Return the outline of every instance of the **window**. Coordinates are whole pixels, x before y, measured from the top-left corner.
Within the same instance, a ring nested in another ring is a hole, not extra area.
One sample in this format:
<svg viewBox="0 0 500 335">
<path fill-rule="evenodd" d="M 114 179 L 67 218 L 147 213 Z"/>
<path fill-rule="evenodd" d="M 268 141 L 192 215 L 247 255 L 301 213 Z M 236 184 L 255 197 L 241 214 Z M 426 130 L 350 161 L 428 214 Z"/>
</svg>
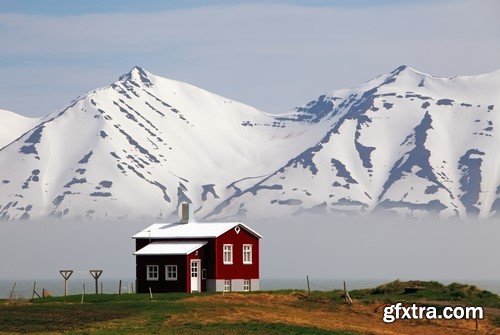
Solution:
<svg viewBox="0 0 500 335">
<path fill-rule="evenodd" d="M 166 275 L 165 280 L 169 281 L 173 281 L 177 280 L 177 265 L 166 265 L 165 268 L 165 273 Z"/>
<path fill-rule="evenodd" d="M 243 264 L 252 264 L 252 245 L 250 244 L 244 244 L 243 247 Z"/>
<path fill-rule="evenodd" d="M 243 283 L 243 291 L 247 291 L 246 292 L 250 291 L 251 285 L 251 281 L 249 279 L 245 279 Z"/>
<path fill-rule="evenodd" d="M 224 292 L 230 292 L 231 290 L 231 280 L 224 280 Z"/>
<path fill-rule="evenodd" d="M 207 271 L 206 269 L 202 269 L 202 278 L 203 280 L 207 279 Z"/>
<path fill-rule="evenodd" d="M 224 244 L 223 247 L 223 263 L 226 264 L 232 264 L 233 262 L 233 245 L 228 244 Z"/>
<path fill-rule="evenodd" d="M 191 277 L 194 278 L 198 278 L 199 274 L 199 262 L 195 261 L 191 261 Z"/>
<path fill-rule="evenodd" d="M 154 281 L 158 280 L 159 276 L 158 265 L 147 265 L 147 280 L 150 281 Z"/>
</svg>

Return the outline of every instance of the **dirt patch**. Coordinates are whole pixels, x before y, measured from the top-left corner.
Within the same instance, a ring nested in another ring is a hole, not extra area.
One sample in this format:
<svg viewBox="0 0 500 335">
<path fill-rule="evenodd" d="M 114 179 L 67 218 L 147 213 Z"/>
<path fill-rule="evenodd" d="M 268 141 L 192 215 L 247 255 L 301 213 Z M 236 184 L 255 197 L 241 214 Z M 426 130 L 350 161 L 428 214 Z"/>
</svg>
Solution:
<svg viewBox="0 0 500 335">
<path fill-rule="evenodd" d="M 242 294 L 232 293 L 222 295 L 200 296 L 187 298 L 182 302 L 190 305 L 190 313 L 176 315 L 167 320 L 167 324 L 178 324 L 195 320 L 202 324 L 218 323 L 222 322 L 229 323 L 251 322 L 282 323 L 303 326 L 316 327 L 325 330 L 347 330 L 365 334 L 410 335 L 416 334 L 429 335 L 441 334 L 468 335 L 472 334 L 475 328 L 475 322 L 471 320 L 402 320 L 389 324 L 382 323 L 383 305 L 377 304 L 370 304 L 366 305 L 359 303 L 347 305 L 325 301 L 310 301 L 302 294 Z M 499 329 L 488 320 L 481 320 L 479 334 L 497 334 Z"/>
</svg>

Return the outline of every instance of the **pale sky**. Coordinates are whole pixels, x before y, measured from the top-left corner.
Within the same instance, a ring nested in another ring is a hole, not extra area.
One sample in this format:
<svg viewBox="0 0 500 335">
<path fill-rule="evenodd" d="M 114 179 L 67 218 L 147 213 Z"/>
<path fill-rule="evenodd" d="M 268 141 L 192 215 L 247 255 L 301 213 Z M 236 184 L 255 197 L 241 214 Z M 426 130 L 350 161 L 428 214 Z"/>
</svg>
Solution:
<svg viewBox="0 0 500 335">
<path fill-rule="evenodd" d="M 110 84 L 137 64 L 155 74 L 190 83 L 226 97 L 249 104 L 270 113 L 284 112 L 295 106 L 304 104 L 325 92 L 353 86 L 404 64 L 423 72 L 439 76 L 469 75 L 490 72 L 500 68 L 500 1 L 443 0 L 439 1 L 400 1 L 394 0 L 372 1 L 319 0 L 309 1 L 160 1 L 114 1 L 0 0 L 0 108 L 31 116 L 41 116 L 63 107 L 73 99 L 89 90 Z"/>
<path fill-rule="evenodd" d="M 500 280 L 500 269 L 498 265 L 500 226 L 497 222 L 486 220 L 412 220 L 408 221 L 373 214 L 367 217 L 353 218 L 340 215 L 332 215 L 327 217 L 305 216 L 266 221 L 244 220 L 247 224 L 264 236 L 261 242 L 261 278 L 303 278 L 307 275 L 315 279 L 342 279 L 461 280 Z M 60 277 L 58 269 L 70 269 L 85 271 L 95 268 L 105 270 L 105 278 L 132 279 L 135 275 L 134 241 L 130 237 L 147 226 L 151 222 L 68 222 L 44 219 L 21 222 L 1 223 L 0 228 L 0 244 L 5 252 L 0 253 L 0 279 L 26 279 L 35 280 Z"/>
</svg>

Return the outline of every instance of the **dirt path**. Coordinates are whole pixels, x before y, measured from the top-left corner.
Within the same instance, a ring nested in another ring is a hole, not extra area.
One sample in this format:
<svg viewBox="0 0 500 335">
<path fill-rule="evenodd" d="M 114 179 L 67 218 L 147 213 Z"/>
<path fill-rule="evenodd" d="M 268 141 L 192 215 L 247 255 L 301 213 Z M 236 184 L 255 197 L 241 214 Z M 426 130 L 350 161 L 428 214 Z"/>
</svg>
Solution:
<svg viewBox="0 0 500 335">
<path fill-rule="evenodd" d="M 282 323 L 315 327 L 326 330 L 347 330 L 359 332 L 363 334 L 406 335 L 420 334 L 425 335 L 450 334 L 457 335 L 474 335 L 475 321 L 471 320 L 400 320 L 388 325 L 382 321 L 383 309 L 381 305 L 365 305 L 358 303 L 351 305 L 345 305 L 333 304 L 327 301 L 321 302 L 312 302 L 297 295 L 262 294 L 246 295 L 231 293 L 232 294 L 194 297 L 183 300 L 190 303 L 190 315 L 177 315 L 168 320 L 167 323 L 180 323 L 195 319 L 203 323 L 215 323 L 219 322 L 236 323 L 246 321 L 256 321 L 274 323 Z M 500 329 L 496 327 L 488 320 L 481 320 L 478 334 L 488 335 L 499 334 Z"/>
</svg>

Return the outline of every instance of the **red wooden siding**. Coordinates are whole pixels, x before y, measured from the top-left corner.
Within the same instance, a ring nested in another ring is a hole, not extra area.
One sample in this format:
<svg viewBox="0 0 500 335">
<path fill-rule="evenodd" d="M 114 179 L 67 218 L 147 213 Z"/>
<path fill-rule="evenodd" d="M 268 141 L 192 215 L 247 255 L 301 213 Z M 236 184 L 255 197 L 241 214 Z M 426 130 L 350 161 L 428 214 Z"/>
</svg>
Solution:
<svg viewBox="0 0 500 335">
<path fill-rule="evenodd" d="M 215 247 L 216 263 L 215 267 L 216 269 L 215 279 L 259 279 L 259 238 L 248 232 L 243 228 L 241 228 L 239 234 L 233 228 L 216 239 Z M 223 244 L 233 244 L 233 264 L 224 264 L 223 259 Z M 243 244 L 252 244 L 252 264 L 243 264 Z"/>
</svg>

